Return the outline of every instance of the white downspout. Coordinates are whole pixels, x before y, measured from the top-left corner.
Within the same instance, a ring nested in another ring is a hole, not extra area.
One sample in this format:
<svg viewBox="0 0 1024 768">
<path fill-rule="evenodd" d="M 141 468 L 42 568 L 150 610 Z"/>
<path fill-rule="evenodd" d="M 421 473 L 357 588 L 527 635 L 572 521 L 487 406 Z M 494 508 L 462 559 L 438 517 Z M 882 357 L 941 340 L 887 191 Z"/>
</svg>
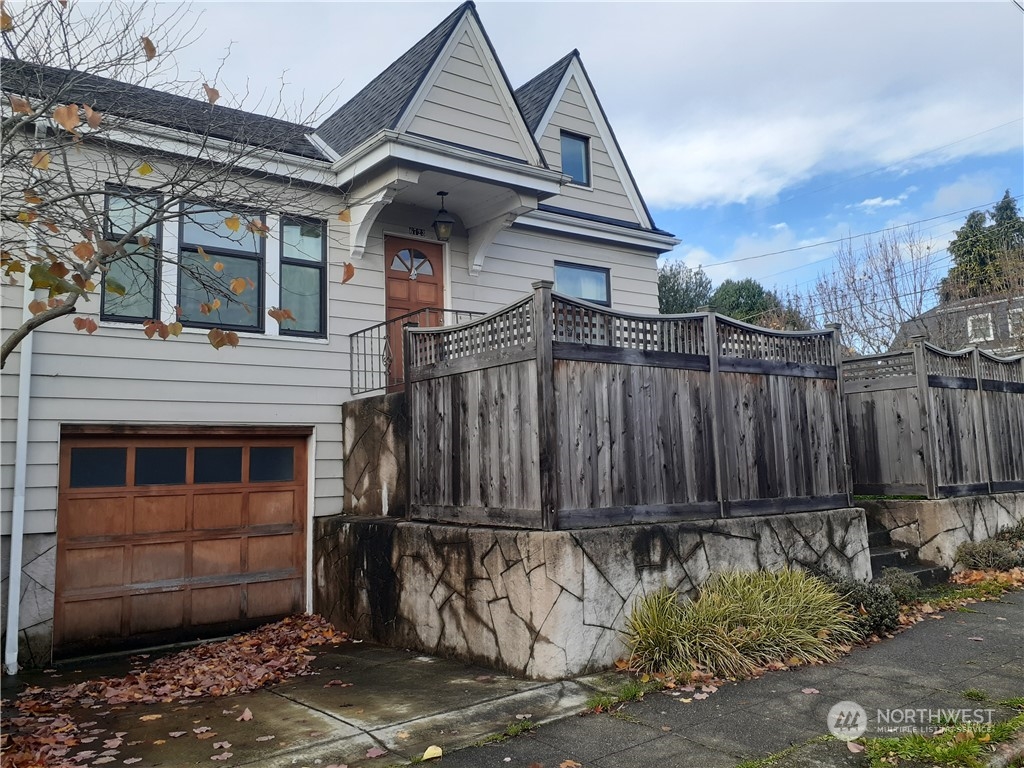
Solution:
<svg viewBox="0 0 1024 768">
<path fill-rule="evenodd" d="M 7 606 L 3 667 L 8 674 L 16 674 L 18 670 L 18 653 L 20 634 L 20 602 L 25 514 L 28 437 L 30 418 L 33 346 L 34 332 L 30 332 L 19 345 L 19 365 L 15 468 L 10 543 Z M 30 282 L 25 274 L 24 298 L 22 312 L 22 324 L 32 317 L 29 306 L 35 295 L 30 288 Z M 35 125 L 37 141 L 45 138 L 47 125 L 45 121 Z M 29 238 L 29 252 L 35 251 L 36 237 L 34 231 Z"/>
<path fill-rule="evenodd" d="M 29 412 L 31 399 L 32 361 L 34 331 L 20 343 L 15 467 L 12 514 L 5 642 L 4 653 L 4 669 L 9 674 L 16 674 L 18 670 L 18 661 L 20 605 L 25 509 Z M 26 322 L 31 316 L 28 306 L 33 297 L 28 279 L 25 283 L 22 321 Z"/>
</svg>

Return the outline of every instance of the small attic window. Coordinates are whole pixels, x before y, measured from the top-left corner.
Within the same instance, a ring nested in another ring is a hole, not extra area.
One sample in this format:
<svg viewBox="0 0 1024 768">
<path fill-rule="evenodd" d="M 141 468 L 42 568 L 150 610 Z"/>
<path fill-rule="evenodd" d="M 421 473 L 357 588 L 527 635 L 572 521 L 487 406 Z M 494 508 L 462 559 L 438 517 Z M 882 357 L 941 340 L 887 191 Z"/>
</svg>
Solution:
<svg viewBox="0 0 1024 768">
<path fill-rule="evenodd" d="M 590 186 L 590 177 L 589 138 L 562 131 L 561 136 L 561 171 L 572 178 L 572 183 L 584 186 Z"/>
<path fill-rule="evenodd" d="M 967 333 L 969 343 L 976 343 L 988 341 L 992 341 L 994 337 L 991 314 L 986 313 L 970 316 L 967 320 Z"/>
</svg>

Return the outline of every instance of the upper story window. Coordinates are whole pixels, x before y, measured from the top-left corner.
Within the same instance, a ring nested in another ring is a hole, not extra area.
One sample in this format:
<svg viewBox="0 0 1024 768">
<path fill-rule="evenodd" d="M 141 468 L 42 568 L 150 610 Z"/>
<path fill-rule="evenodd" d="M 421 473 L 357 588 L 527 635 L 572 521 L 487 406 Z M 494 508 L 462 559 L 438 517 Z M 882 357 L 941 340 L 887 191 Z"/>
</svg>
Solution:
<svg viewBox="0 0 1024 768">
<path fill-rule="evenodd" d="M 570 176 L 574 184 L 585 186 L 591 186 L 589 138 L 563 131 L 561 135 L 561 169 L 563 173 Z"/>
<path fill-rule="evenodd" d="M 295 319 L 282 321 L 280 333 L 284 335 L 326 336 L 326 234 L 324 222 L 296 217 L 282 217 L 281 221 L 280 308 L 289 310 Z"/>
<path fill-rule="evenodd" d="M 1024 341 L 1024 308 L 1015 308 L 1008 311 L 1008 328 L 1011 341 Z"/>
<path fill-rule="evenodd" d="M 216 210 L 200 204 L 194 204 L 184 212 L 180 225 L 178 302 L 181 322 L 193 326 L 238 330 L 263 331 L 263 290 L 265 266 L 265 238 L 253 230 L 265 229 L 264 217 L 227 210 Z"/>
<path fill-rule="evenodd" d="M 120 242 L 126 235 L 130 236 L 124 246 L 127 255 L 111 262 L 103 278 L 100 313 L 103 320 L 139 322 L 159 317 L 160 265 L 162 227 L 157 223 L 141 226 L 157 217 L 161 201 L 158 195 L 132 192 L 128 190 L 111 190 L 106 197 L 105 204 L 106 210 L 104 239 L 111 242 Z"/>
<path fill-rule="evenodd" d="M 994 340 L 994 331 L 992 321 L 991 313 L 984 313 L 967 317 L 967 334 L 969 343 L 976 343 Z"/>
<path fill-rule="evenodd" d="M 554 267 L 554 291 L 594 303 L 611 307 L 610 280 L 610 270 L 606 268 L 577 264 L 556 261 Z"/>
</svg>

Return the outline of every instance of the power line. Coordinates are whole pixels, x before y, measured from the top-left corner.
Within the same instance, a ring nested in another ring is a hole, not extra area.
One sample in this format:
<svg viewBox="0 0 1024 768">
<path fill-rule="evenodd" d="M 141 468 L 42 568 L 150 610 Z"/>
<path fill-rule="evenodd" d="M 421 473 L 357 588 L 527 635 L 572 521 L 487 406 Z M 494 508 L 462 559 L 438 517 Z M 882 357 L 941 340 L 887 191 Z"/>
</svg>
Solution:
<svg viewBox="0 0 1024 768">
<path fill-rule="evenodd" d="M 763 258 L 797 252 L 827 245 L 831 245 L 858 238 L 866 237 L 915 225 L 975 211 L 985 206 L 999 204 L 999 200 L 980 206 L 976 206 L 947 213 L 937 216 L 891 226 L 878 230 L 848 236 L 831 240 L 827 240 L 801 246 L 750 256 L 716 262 L 707 266 L 706 269 L 737 263 L 751 261 Z M 1024 194 L 1012 198 L 1019 201 L 1024 198 Z"/>
</svg>

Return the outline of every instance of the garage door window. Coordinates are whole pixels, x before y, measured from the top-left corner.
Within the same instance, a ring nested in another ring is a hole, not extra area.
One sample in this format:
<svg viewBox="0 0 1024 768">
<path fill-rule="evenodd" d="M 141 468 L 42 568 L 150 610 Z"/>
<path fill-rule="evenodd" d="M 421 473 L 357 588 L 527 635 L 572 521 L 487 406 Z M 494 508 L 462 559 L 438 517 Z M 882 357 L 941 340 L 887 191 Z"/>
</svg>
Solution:
<svg viewBox="0 0 1024 768">
<path fill-rule="evenodd" d="M 72 449 L 69 485 L 74 488 L 125 486 L 127 474 L 127 448 L 81 447 Z"/>
<path fill-rule="evenodd" d="M 183 447 L 162 447 L 150 448 L 138 447 L 135 453 L 135 485 L 177 485 L 186 483 L 186 470 L 187 450 Z"/>
<path fill-rule="evenodd" d="M 242 446 L 236 447 L 196 447 L 195 453 L 194 482 L 199 483 L 240 483 L 242 479 Z"/>
<path fill-rule="evenodd" d="M 253 447 L 250 451 L 250 482 L 291 482 L 294 477 L 294 450 L 290 447 Z"/>
</svg>

